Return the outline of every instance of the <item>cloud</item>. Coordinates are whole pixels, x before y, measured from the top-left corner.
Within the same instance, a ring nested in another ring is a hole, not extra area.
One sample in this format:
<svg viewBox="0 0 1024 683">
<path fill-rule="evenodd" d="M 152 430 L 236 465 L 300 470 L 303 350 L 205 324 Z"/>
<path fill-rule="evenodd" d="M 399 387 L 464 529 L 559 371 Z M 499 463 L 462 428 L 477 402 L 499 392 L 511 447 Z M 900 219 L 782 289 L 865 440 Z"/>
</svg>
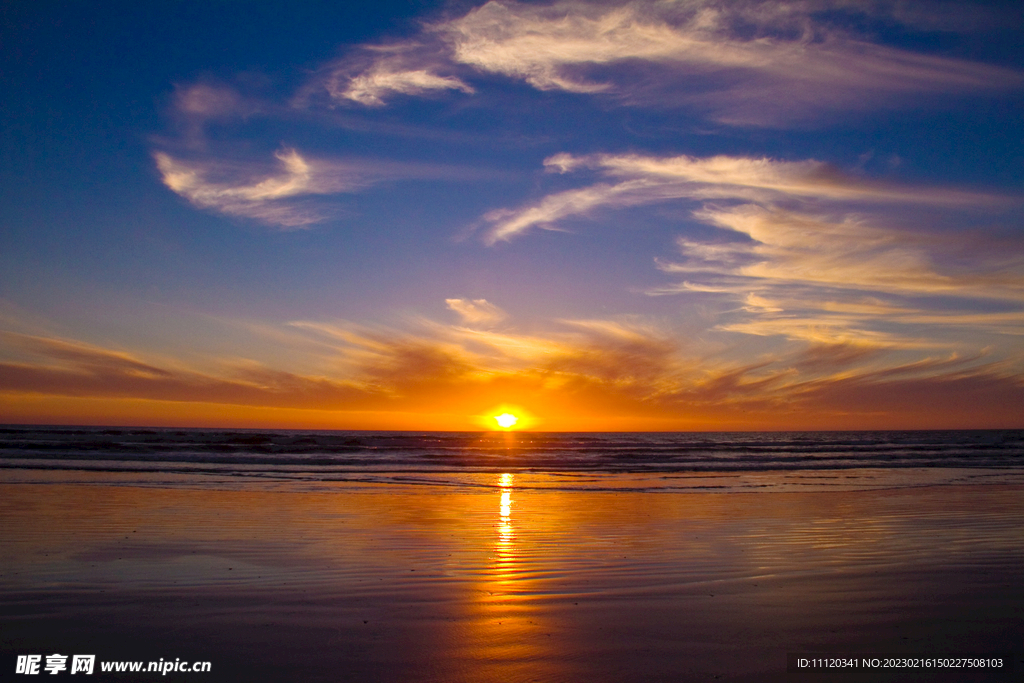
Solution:
<svg viewBox="0 0 1024 683">
<path fill-rule="evenodd" d="M 243 100 L 237 91 L 231 88 L 200 83 L 178 88 L 175 93 L 174 100 L 175 111 L 188 116 L 192 116 L 203 119 L 228 118 L 251 112 L 251 107 L 245 105 Z"/>
<path fill-rule="evenodd" d="M 908 52 L 859 40 L 814 18 L 825 3 L 737 3 L 701 2 L 672 5 L 641 2 L 614 8 L 564 1 L 550 6 L 490 2 L 459 19 L 433 28 L 452 46 L 453 60 L 485 71 L 522 79 L 539 89 L 589 93 L 612 93 L 653 103 L 673 101 L 710 109 L 712 117 L 724 123 L 769 124 L 816 110 L 863 108 L 890 99 L 928 93 L 986 90 L 1021 86 L 1021 73 L 965 61 Z M 623 64 L 634 77 L 617 77 L 613 71 L 597 82 L 587 76 L 589 70 Z M 637 65 L 654 65 L 662 69 L 652 77 L 636 79 Z M 632 84 L 638 81 L 652 83 L 646 93 Z M 691 93 L 681 99 L 674 95 L 682 89 Z"/>
<path fill-rule="evenodd" d="M 167 114 L 178 134 L 175 144 L 190 150 L 205 150 L 209 144 L 207 129 L 213 125 L 229 125 L 257 116 L 265 116 L 277 107 L 267 102 L 245 96 L 237 89 L 224 84 L 208 82 L 176 85 Z"/>
<path fill-rule="evenodd" d="M 559 230 L 568 219 L 670 201 L 695 203 L 691 218 L 715 230 L 691 231 L 676 238 L 681 258 L 655 260 L 660 270 L 682 281 L 648 289 L 649 294 L 686 294 L 720 298 L 716 331 L 821 344 L 852 344 L 865 347 L 895 349 L 957 348 L 952 329 L 968 347 L 983 336 L 996 346 L 1005 345 L 1005 336 L 1019 337 L 1024 316 L 1024 262 L 1018 245 L 991 243 L 984 239 L 964 241 L 927 230 L 896 229 L 886 224 L 886 215 L 926 205 L 946 211 L 999 211 L 1020 203 L 1010 198 L 945 188 L 885 184 L 846 174 L 818 160 L 782 161 L 764 158 L 619 155 L 601 154 L 582 156 L 557 154 L 544 161 L 548 171 L 560 173 L 597 172 L 602 182 L 551 194 L 521 208 L 491 211 L 482 220 L 491 225 L 483 240 L 490 245 L 537 228 Z"/>
<path fill-rule="evenodd" d="M 635 319 L 555 320 L 549 328 L 526 334 L 509 329 L 501 333 L 423 321 L 413 329 L 368 328 L 347 323 L 300 321 L 288 325 L 333 352 L 323 357 L 321 372 L 298 373 L 237 358 L 224 359 L 213 369 L 199 372 L 178 361 L 145 359 L 144 354 L 104 348 L 78 341 L 8 333 L 0 335 L 0 347 L 18 347 L 23 359 L 0 361 L 0 394 L 7 399 L 20 396 L 63 396 L 84 399 L 130 399 L 321 411 L 385 411 L 400 415 L 420 412 L 476 415 L 493 403 L 518 403 L 562 425 L 629 426 L 616 420 L 642 419 L 671 428 L 717 425 L 812 428 L 815 423 L 836 428 L 904 425 L 919 405 L 945 406 L 927 419 L 965 426 L 1009 419 L 1005 400 L 1023 396 L 1020 352 L 999 357 L 981 352 L 969 355 L 926 349 L 910 356 L 898 348 L 853 342 L 793 342 L 782 350 L 731 361 L 724 353 L 703 354 L 691 340 L 651 320 Z M 960 412 L 950 412 L 959 390 L 969 391 L 975 403 Z M 878 416 L 878 405 L 888 405 L 889 415 Z M 279 357 L 286 361 L 291 350 L 283 346 Z"/>
<path fill-rule="evenodd" d="M 682 283 L 651 293 L 690 292 L 721 296 L 737 302 L 741 308 L 720 320 L 719 330 L 762 336 L 780 336 L 819 343 L 846 343 L 889 348 L 949 348 L 984 337 L 991 344 L 1006 345 L 1005 336 L 1020 336 L 1024 319 L 1024 258 L 1008 268 L 1001 254 L 977 250 L 970 254 L 971 269 L 962 271 L 955 264 L 964 257 L 963 246 L 947 237 L 890 229 L 849 213 L 839 220 L 809 213 L 749 204 L 725 208 L 705 208 L 694 213 L 696 218 L 723 231 L 720 243 L 681 238 L 677 241 L 684 260 L 676 262 L 658 261 L 662 271 L 687 278 Z"/>
<path fill-rule="evenodd" d="M 503 321 L 508 317 L 506 312 L 484 299 L 477 299 L 473 300 L 459 298 L 445 299 L 448 308 L 458 314 L 464 323 L 471 325 L 480 325 L 489 326 Z"/>
<path fill-rule="evenodd" d="M 455 19 L 428 23 L 415 39 L 371 47 L 334 66 L 326 85 L 332 96 L 378 107 L 389 93 L 417 94 L 431 90 L 450 89 L 473 92 L 462 78 L 438 75 L 438 70 L 497 74 L 525 82 L 538 89 L 617 97 L 626 102 L 685 106 L 705 110 L 716 121 L 742 125 L 774 125 L 824 111 L 863 109 L 928 94 L 997 90 L 1021 86 L 1021 73 L 989 65 L 889 48 L 854 36 L 857 13 L 881 13 L 886 20 L 920 27 L 920 15 L 890 7 L 821 2 L 720 3 L 709 0 L 684 3 L 635 2 L 619 7 L 570 1 L 544 5 L 492 1 Z M 827 22 L 824 17 L 850 15 L 847 27 Z"/>
<path fill-rule="evenodd" d="M 72 366 L 87 374 L 102 374 L 112 372 L 136 378 L 165 378 L 171 375 L 169 371 L 141 361 L 126 353 L 105 349 L 84 343 L 9 332 L 0 332 L 0 337 L 13 346 L 48 358 L 58 363 Z"/>
<path fill-rule="evenodd" d="M 165 185 L 197 207 L 228 215 L 252 219 L 270 225 L 288 229 L 304 228 L 328 219 L 332 214 L 328 207 L 309 201 L 317 197 L 356 192 L 382 182 L 412 179 L 478 180 L 498 176 L 486 170 L 463 168 L 441 164 L 417 163 L 362 159 L 345 160 L 308 157 L 291 148 L 283 148 L 274 154 L 276 169 L 260 163 L 211 159 L 183 160 L 161 151 L 154 152 L 153 157 Z"/>
<path fill-rule="evenodd" d="M 799 352 L 793 362 L 793 367 L 803 371 L 814 372 L 834 372 L 840 368 L 847 367 L 879 355 L 881 350 L 876 346 L 846 342 L 839 343 L 813 343 Z"/>
<path fill-rule="evenodd" d="M 501 209 L 490 211 L 482 217 L 484 222 L 493 224 L 483 241 L 490 246 L 499 241 L 505 241 L 534 227 L 557 231 L 556 222 L 568 217 L 587 214 L 598 207 L 621 207 L 647 203 L 675 197 L 674 193 L 667 194 L 654 184 L 643 181 L 632 181 L 616 185 L 600 184 L 584 188 L 549 195 L 534 205 L 517 210 Z"/>
<path fill-rule="evenodd" d="M 1024 303 L 1024 259 L 1019 259 L 1015 268 L 1006 268 L 999 254 L 975 253 L 970 272 L 960 272 L 954 267 L 940 265 L 958 245 L 947 238 L 886 228 L 848 213 L 841 221 L 807 213 L 748 204 L 727 208 L 706 208 L 695 212 L 696 219 L 748 240 L 706 244 L 682 237 L 677 243 L 686 258 L 685 262 L 659 264 L 663 271 L 690 275 L 707 285 L 717 286 L 723 291 L 749 291 L 765 286 L 786 285 L 836 293 L 847 291 L 892 296 L 941 296 L 957 299 L 987 299 L 1016 304 Z M 893 311 L 906 317 L 908 308 Z"/>
<path fill-rule="evenodd" d="M 778 283 L 810 285 L 835 289 L 852 289 L 890 293 L 917 294 L 961 293 L 964 283 L 956 278 L 936 272 L 922 243 L 915 244 L 914 237 L 875 227 L 851 217 L 839 222 L 832 222 L 815 216 L 746 204 L 728 209 L 707 209 L 696 212 L 696 218 L 712 225 L 751 238 L 746 242 L 729 244 L 726 251 L 719 247 L 711 253 L 687 240 L 680 241 L 680 248 L 692 259 L 683 264 L 662 265 L 664 271 L 714 273 Z"/>
<path fill-rule="evenodd" d="M 554 229 L 557 221 L 573 216 L 586 215 L 599 207 L 613 209 L 681 199 L 697 200 L 724 199 L 768 202 L 788 198 L 871 203 L 906 202 L 948 206 L 995 205 L 1009 201 L 1004 198 L 946 188 L 926 188 L 877 183 L 844 174 L 831 165 L 814 160 L 792 162 L 761 158 L 718 156 L 703 158 L 684 156 L 658 157 L 635 154 L 574 156 L 562 152 L 545 160 L 546 169 L 554 172 L 565 173 L 590 168 L 607 177 L 622 180 L 616 183 L 602 183 L 549 195 L 532 205 L 517 209 L 503 209 L 490 212 L 482 218 L 492 225 L 484 240 L 489 244 L 509 239 L 532 228 Z"/>
<path fill-rule="evenodd" d="M 154 158 L 166 186 L 198 207 L 229 215 L 254 219 L 267 224 L 288 228 L 301 228 L 324 220 L 327 215 L 316 209 L 303 208 L 288 200 L 303 196 L 332 194 L 356 189 L 367 184 L 356 169 L 341 164 L 320 162 L 306 159 L 294 149 L 282 149 L 274 154 L 278 162 L 278 172 L 256 175 L 256 168 L 217 162 L 193 162 L 176 159 L 163 152 L 154 152 Z"/>
<path fill-rule="evenodd" d="M 431 91 L 456 90 L 471 94 L 476 91 L 457 77 L 438 75 L 430 66 L 418 63 L 414 49 L 388 50 L 371 48 L 372 61 L 367 65 L 365 59 L 345 60 L 332 66 L 324 86 L 335 101 L 348 100 L 368 106 L 384 106 L 386 98 L 394 94 L 411 95 L 422 95 Z"/>
<path fill-rule="evenodd" d="M 1000 201 L 997 197 L 947 188 L 914 188 L 891 183 L 879 183 L 848 175 L 828 163 L 815 160 L 791 161 L 721 155 L 704 158 L 691 157 L 686 155 L 662 157 L 633 154 L 599 154 L 577 157 L 562 152 L 544 161 L 546 168 L 563 173 L 582 168 L 595 169 L 610 177 L 645 180 L 649 183 L 679 184 L 681 192 L 675 196 L 744 198 L 748 199 L 775 198 L 783 195 L 834 200 L 877 201 L 906 201 L 953 205 Z"/>
<path fill-rule="evenodd" d="M 107 398 L 121 398 L 307 408 L 351 405 L 374 398 L 371 390 L 353 383 L 299 375 L 243 362 L 236 364 L 221 375 L 200 372 L 172 364 L 164 367 L 141 360 L 131 353 L 116 351 L 77 341 L 7 333 L 2 333 L 1 338 L 34 357 L 36 361 L 0 362 L 0 391 L 29 394 Z"/>
<path fill-rule="evenodd" d="M 707 353 L 687 338 L 651 320 L 591 319 L 555 321 L 553 328 L 526 334 L 508 329 L 502 333 L 422 321 L 422 329 L 413 332 L 299 321 L 291 325 L 337 341 L 338 352 L 350 360 L 346 371 L 354 380 L 394 396 L 430 395 L 437 401 L 442 390 L 470 401 L 498 385 L 509 393 L 509 400 L 525 400 L 561 407 L 591 401 L 637 413 L 647 411 L 662 414 L 674 411 L 760 405 L 787 405 L 834 382 L 863 386 L 983 376 L 1012 383 L 1022 359 L 1019 349 L 1001 359 L 986 353 L 961 354 L 930 346 L 909 350 L 883 339 L 838 341 L 798 339 L 777 352 L 761 352 L 758 357 L 732 361 L 721 351 Z"/>
</svg>

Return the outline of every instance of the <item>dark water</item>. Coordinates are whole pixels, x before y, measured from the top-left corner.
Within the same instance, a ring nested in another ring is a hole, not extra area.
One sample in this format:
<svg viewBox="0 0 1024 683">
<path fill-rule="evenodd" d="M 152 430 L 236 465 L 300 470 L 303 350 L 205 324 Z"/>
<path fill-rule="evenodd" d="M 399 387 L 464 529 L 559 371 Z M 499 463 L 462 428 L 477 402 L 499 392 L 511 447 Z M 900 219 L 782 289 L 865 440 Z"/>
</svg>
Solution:
<svg viewBox="0 0 1024 683">
<path fill-rule="evenodd" d="M 307 483 L 360 480 L 411 483 L 425 481 L 474 486 L 487 473 L 562 474 L 561 486 L 591 488 L 606 485 L 652 488 L 776 488 L 787 485 L 860 487 L 942 483 L 958 481 L 1008 483 L 1024 482 L 1024 430 L 698 433 L 498 433 L 170 429 L 10 426 L 0 428 L 0 470 L 112 473 L 162 474 L 207 481 L 251 480 Z"/>
</svg>

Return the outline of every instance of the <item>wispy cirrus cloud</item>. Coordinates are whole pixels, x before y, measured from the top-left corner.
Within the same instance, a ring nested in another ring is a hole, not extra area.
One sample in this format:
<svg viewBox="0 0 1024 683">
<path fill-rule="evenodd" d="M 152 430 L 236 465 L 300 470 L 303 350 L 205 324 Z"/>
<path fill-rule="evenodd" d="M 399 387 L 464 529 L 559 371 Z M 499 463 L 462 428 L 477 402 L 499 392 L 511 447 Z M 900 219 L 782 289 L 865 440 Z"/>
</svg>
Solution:
<svg viewBox="0 0 1024 683">
<path fill-rule="evenodd" d="M 546 393 L 553 397 L 591 394 L 633 403 L 634 408 L 665 410 L 753 403 L 780 406 L 834 383 L 869 385 L 909 381 L 941 381 L 983 376 L 1012 385 L 1023 357 L 1019 350 L 1006 356 L 989 350 L 958 351 L 943 345 L 912 346 L 896 336 L 872 339 L 800 338 L 781 348 L 738 361 L 693 341 L 652 319 L 559 319 L 546 328 L 525 333 L 512 327 L 497 332 L 420 320 L 415 331 L 365 327 L 344 323 L 298 321 L 289 325 L 335 342 L 338 353 L 348 359 L 345 373 L 398 396 L 416 382 L 451 381 L 452 390 L 471 394 L 480 383 L 507 382 L 529 387 L 535 399 Z"/>
<path fill-rule="evenodd" d="M 465 323 L 472 325 L 493 325 L 506 319 L 509 315 L 500 308 L 484 299 L 446 298 L 446 304 L 450 310 L 456 312 Z"/>
<path fill-rule="evenodd" d="M 198 207 L 233 216 L 249 218 L 268 224 L 286 228 L 302 228 L 323 220 L 328 216 L 320 210 L 297 205 L 293 200 L 304 196 L 332 194 L 354 190 L 369 185 L 368 179 L 354 166 L 307 159 L 294 149 L 282 149 L 274 154 L 279 168 L 269 172 L 264 168 L 218 161 L 187 161 L 175 158 L 164 152 L 155 152 L 153 156 L 166 186 Z"/>
<path fill-rule="evenodd" d="M 80 341 L 0 332 L 2 346 L 15 346 L 27 357 L 19 361 L 0 361 L 0 392 L 23 394 L 219 403 L 227 404 L 314 408 L 319 405 L 351 405 L 354 401 L 371 399 L 373 390 L 354 383 L 300 375 L 251 363 L 237 362 L 227 364 L 221 373 L 202 372 L 177 363 L 144 361 L 137 353 L 110 349 Z"/>
<path fill-rule="evenodd" d="M 949 331 L 975 325 L 986 334 L 1018 336 L 1024 319 L 1024 262 L 1019 248 L 989 248 L 930 231 L 893 228 L 884 221 L 888 212 L 917 207 L 998 212 L 1020 204 L 1017 199 L 955 189 L 886 184 L 843 173 L 824 162 L 719 156 L 706 158 L 600 154 L 579 157 L 561 153 L 546 160 L 547 169 L 563 173 L 595 171 L 603 181 L 580 188 L 557 192 L 521 208 L 494 210 L 482 218 L 490 227 L 483 240 L 490 245 L 537 228 L 558 230 L 565 220 L 677 200 L 697 205 L 690 213 L 693 221 L 716 229 L 712 232 L 689 230 L 676 241 L 682 258 L 655 260 L 660 270 L 682 280 L 648 290 L 649 294 L 701 294 L 732 302 L 732 308 L 722 308 L 715 329 L 748 335 L 779 336 L 811 343 L 864 345 L 893 348 L 942 348 L 948 344 Z"/>
<path fill-rule="evenodd" d="M 315 198 L 357 192 L 379 183 L 410 179 L 476 180 L 488 177 L 490 172 L 437 164 L 365 159 L 337 159 L 307 156 L 292 148 L 283 148 L 274 153 L 276 168 L 262 162 L 225 160 L 216 158 L 180 159 L 162 151 L 154 152 L 153 156 L 165 186 L 197 207 L 227 215 L 251 219 L 285 229 L 305 228 L 333 217 L 329 206 L 308 201 Z"/>
<path fill-rule="evenodd" d="M 386 99 L 396 94 L 407 95 L 421 95 L 435 91 L 455 90 L 470 94 L 476 92 L 473 88 L 454 75 L 441 75 L 435 71 L 436 65 L 430 63 L 429 54 L 421 45 L 413 43 L 394 47 L 371 46 L 363 47 L 365 54 L 342 61 L 329 70 L 329 75 L 323 84 L 332 98 L 338 101 L 350 101 L 369 106 L 383 106 Z"/>
<path fill-rule="evenodd" d="M 852 216 L 838 222 L 807 214 L 745 204 L 727 209 L 707 209 L 696 212 L 695 217 L 707 223 L 750 239 L 725 245 L 696 243 L 684 237 L 678 241 L 680 249 L 689 258 L 681 262 L 660 264 L 663 271 L 702 276 L 717 275 L 734 278 L 739 288 L 748 290 L 752 283 L 759 281 L 910 295 L 971 295 L 1024 300 L 1024 281 L 1019 273 L 983 273 L 957 274 L 940 272 L 932 254 L 942 246 L 943 240 L 881 228 Z M 723 289 L 729 281 L 722 279 Z"/>
<path fill-rule="evenodd" d="M 295 117 L 294 107 L 245 95 L 229 85 L 202 82 L 176 88 L 167 113 L 178 135 L 171 137 L 154 137 L 153 159 L 164 185 L 196 207 L 288 230 L 307 228 L 339 215 L 337 196 L 358 193 L 386 182 L 407 180 L 478 181 L 498 178 L 503 174 L 492 169 L 475 168 L 425 161 L 412 161 L 307 151 L 285 144 L 266 158 L 256 158 L 248 150 L 251 144 L 239 145 L 224 137 L 210 134 L 219 125 L 231 130 L 249 120 L 282 121 Z M 420 85 L 431 88 L 432 81 L 414 75 L 392 76 L 391 85 L 411 93 Z M 359 96 L 368 104 L 375 86 L 365 79 Z"/>
<path fill-rule="evenodd" d="M 601 154 L 578 156 L 562 153 L 548 158 L 544 163 L 548 169 L 564 173 L 582 168 L 594 169 L 609 177 L 682 184 L 700 199 L 717 197 L 759 199 L 787 195 L 835 200 L 892 201 L 907 201 L 954 205 L 998 202 L 1007 200 L 991 195 L 960 191 L 954 188 L 909 187 L 889 182 L 883 183 L 849 175 L 830 164 L 815 160 L 792 161 L 723 155 L 701 158 L 683 155 L 666 157 L 637 154 Z"/>
<path fill-rule="evenodd" d="M 491 226 L 484 239 L 489 244 L 509 239 L 533 228 L 553 229 L 559 220 L 588 213 L 600 208 L 610 209 L 644 205 L 674 199 L 706 200 L 717 199 L 769 202 L 785 198 L 870 202 L 905 202 L 955 206 L 1000 204 L 1010 201 L 1006 198 L 946 188 L 907 187 L 891 183 L 882 184 L 847 175 L 827 163 L 811 160 L 796 162 L 720 155 L 712 157 L 623 155 L 603 154 L 576 156 L 560 153 L 544 161 L 547 170 L 563 173 L 584 169 L 592 169 L 618 182 L 605 182 L 549 195 L 534 204 L 518 209 L 501 209 L 490 212 L 483 217 Z"/>
<path fill-rule="evenodd" d="M 708 425 L 758 424 L 809 428 L 826 419 L 831 426 L 853 426 L 929 424 L 954 417 L 959 425 L 1000 424 L 1011 419 L 1011 402 L 1024 396 L 1017 366 L 1022 359 L 953 354 L 937 349 L 907 359 L 884 347 L 853 343 L 806 343 L 739 361 L 701 354 L 689 340 L 651 320 L 583 320 L 556 321 L 551 328 L 524 333 L 509 328 L 501 333 L 425 321 L 413 329 L 370 328 L 339 322 L 296 321 L 288 327 L 314 337 L 333 354 L 325 355 L 321 372 L 298 373 L 237 358 L 223 359 L 218 369 L 199 371 L 177 361 L 146 359 L 143 353 L 109 349 L 74 340 L 7 334 L 0 335 L 0 346 L 18 346 L 21 360 L 0 360 L 0 397 L 53 396 L 161 401 L 321 411 L 446 411 L 473 416 L 497 401 L 523 402 L 550 419 L 588 420 L 593 427 L 626 425 L 629 419 L 645 419 L 665 427 L 679 428 L 692 423 Z M 978 401 L 965 410 L 957 401 L 958 391 Z M 879 414 L 879 405 L 888 406 L 892 414 Z"/>
<path fill-rule="evenodd" d="M 965 272 L 952 265 L 964 247 L 946 237 L 889 229 L 849 214 L 839 222 L 822 216 L 747 204 L 730 208 L 698 211 L 696 217 L 744 240 L 709 245 L 683 238 L 678 243 L 685 260 L 658 263 L 663 271 L 686 278 L 681 283 L 654 290 L 650 293 L 707 293 L 735 301 L 740 308 L 718 321 L 719 330 L 759 336 L 777 336 L 816 343 L 855 343 L 868 346 L 909 349 L 974 348 L 986 345 L 1005 354 L 1024 331 L 1024 258 L 1009 265 L 1003 255 L 979 250 L 972 254 L 972 268 Z"/>
<path fill-rule="evenodd" d="M 544 5 L 492 1 L 458 18 L 426 24 L 416 39 L 370 47 L 380 55 L 368 60 L 364 52 L 335 64 L 324 84 L 335 100 L 348 100 L 379 107 L 390 94 L 414 94 L 440 89 L 474 90 L 465 80 L 474 73 L 497 74 L 525 82 L 538 89 L 613 96 L 628 102 L 684 106 L 704 111 L 718 122 L 745 125 L 774 125 L 828 111 L 864 109 L 934 93 L 992 91 L 1024 85 L 1022 75 L 1014 70 L 878 45 L 822 18 L 826 15 L 883 13 L 888 20 L 915 25 L 911 15 L 880 3 L 870 7 L 834 2 L 772 2 L 744 3 L 692 2 L 681 4 L 638 2 L 619 7 L 570 1 Z"/>
<path fill-rule="evenodd" d="M 692 107 L 721 122 L 760 125 L 796 120 L 823 110 L 858 109 L 929 93 L 996 91 L 1024 87 L 1024 74 L 1008 69 L 876 45 L 825 16 L 869 14 L 914 26 L 909 14 L 882 2 L 868 7 L 834 1 L 727 3 L 697 0 L 679 5 L 645 2 L 616 6 L 569 1 L 541 5 L 491 1 L 458 17 L 425 23 L 410 39 L 354 47 L 346 57 L 323 66 L 291 99 L 292 106 L 245 96 L 234 87 L 206 82 L 177 87 L 172 99 L 172 115 L 181 137 L 153 154 L 165 185 L 199 207 L 292 230 L 320 223 L 336 213 L 322 197 L 358 191 L 392 176 L 410 177 L 394 163 L 387 174 L 363 161 L 336 159 L 284 146 L 276 154 L 276 164 L 233 162 L 210 151 L 206 127 L 260 116 L 281 120 L 307 113 L 315 91 L 326 95 L 330 105 L 381 107 L 396 96 L 421 97 L 450 92 L 475 95 L 474 78 L 488 77 L 479 87 L 490 87 L 497 75 L 523 81 L 536 89 L 601 94 L 627 103 Z M 703 184 L 707 199 L 724 184 L 754 200 L 769 192 L 884 197 L 886 188 L 829 177 L 830 168 L 817 162 L 790 163 L 722 157 L 652 159 L 634 155 L 556 156 L 549 160 L 551 167 L 590 168 L 618 181 L 553 195 L 523 213 L 494 212 L 485 218 L 497 226 L 490 239 L 502 240 L 524 229 L 615 202 L 625 206 L 679 196 L 678 183 Z M 955 202 L 956 196 L 934 196 L 933 200 Z M 182 147 L 191 152 L 182 156 L 169 150 Z"/>
</svg>

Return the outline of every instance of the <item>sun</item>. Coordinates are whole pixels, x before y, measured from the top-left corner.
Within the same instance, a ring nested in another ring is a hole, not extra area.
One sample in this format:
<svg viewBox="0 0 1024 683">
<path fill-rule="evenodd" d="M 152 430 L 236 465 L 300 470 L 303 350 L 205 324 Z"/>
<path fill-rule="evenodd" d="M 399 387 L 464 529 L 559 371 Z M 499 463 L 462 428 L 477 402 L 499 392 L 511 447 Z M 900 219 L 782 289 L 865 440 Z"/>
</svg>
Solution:
<svg viewBox="0 0 1024 683">
<path fill-rule="evenodd" d="M 473 416 L 476 425 L 485 431 L 512 432 L 532 429 L 538 424 L 538 420 L 531 410 L 522 405 L 515 403 L 493 404 L 487 409 Z"/>
<path fill-rule="evenodd" d="M 500 427 L 504 429 L 510 429 L 519 421 L 519 417 L 507 412 L 493 417 Z"/>
</svg>

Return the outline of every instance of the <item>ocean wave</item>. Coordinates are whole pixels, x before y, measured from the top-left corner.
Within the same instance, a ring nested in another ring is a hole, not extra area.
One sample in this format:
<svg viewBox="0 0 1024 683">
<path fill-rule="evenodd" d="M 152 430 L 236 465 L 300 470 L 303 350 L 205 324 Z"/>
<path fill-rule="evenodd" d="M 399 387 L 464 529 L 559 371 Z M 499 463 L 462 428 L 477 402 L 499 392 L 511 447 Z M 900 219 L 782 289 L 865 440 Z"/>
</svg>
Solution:
<svg viewBox="0 0 1024 683">
<path fill-rule="evenodd" d="M 11 426 L 0 428 L 0 468 L 64 470 L 199 473 L 242 476 L 317 477 L 363 473 L 557 472 L 640 473 L 777 472 L 918 468 L 1024 469 L 1024 430 L 934 431 L 691 433 L 533 433 L 387 432 L 110 428 Z"/>
</svg>

